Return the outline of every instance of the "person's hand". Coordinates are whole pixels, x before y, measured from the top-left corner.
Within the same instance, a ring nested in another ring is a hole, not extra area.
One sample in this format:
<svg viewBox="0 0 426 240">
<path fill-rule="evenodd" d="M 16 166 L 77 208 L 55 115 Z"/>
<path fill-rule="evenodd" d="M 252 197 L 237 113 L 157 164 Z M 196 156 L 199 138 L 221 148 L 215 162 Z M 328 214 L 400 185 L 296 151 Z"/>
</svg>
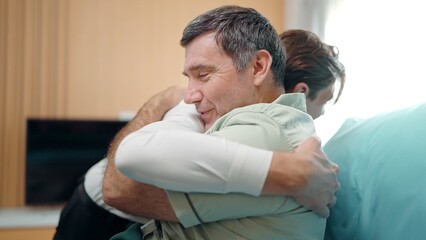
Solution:
<svg viewBox="0 0 426 240">
<path fill-rule="evenodd" d="M 169 110 L 175 106 L 183 99 L 185 88 L 180 86 L 172 86 L 154 95 L 148 99 L 139 110 L 135 117 L 136 118 L 142 118 L 146 122 L 152 122 L 161 120 L 165 113 Z"/>
<path fill-rule="evenodd" d="M 299 161 L 303 163 L 304 169 L 302 177 L 305 175 L 305 184 L 298 191 L 296 190 L 293 196 L 299 203 L 324 217 L 328 217 L 330 213 L 330 208 L 334 206 L 337 200 L 335 194 L 339 190 L 340 186 L 337 180 L 338 167 L 337 164 L 330 162 L 321 147 L 321 142 L 316 138 L 309 138 L 298 147 L 295 152 L 295 155 L 299 155 Z"/>
<path fill-rule="evenodd" d="M 262 194 L 278 194 L 290 196 L 302 205 L 311 210 L 324 217 L 328 217 L 330 213 L 330 209 L 336 202 L 335 194 L 338 190 L 340 186 L 337 180 L 338 166 L 330 161 L 322 150 L 320 140 L 316 138 L 312 137 L 306 140 L 296 149 L 294 153 L 274 152 L 269 172 L 265 182 Z"/>
</svg>

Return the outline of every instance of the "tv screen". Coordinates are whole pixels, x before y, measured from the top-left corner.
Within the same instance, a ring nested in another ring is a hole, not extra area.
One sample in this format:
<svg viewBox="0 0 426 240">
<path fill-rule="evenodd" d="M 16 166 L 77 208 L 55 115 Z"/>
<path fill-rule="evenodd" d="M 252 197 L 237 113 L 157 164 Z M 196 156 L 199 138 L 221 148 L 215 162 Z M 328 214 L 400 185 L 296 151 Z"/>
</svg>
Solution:
<svg viewBox="0 0 426 240">
<path fill-rule="evenodd" d="M 57 205 L 62 204 L 69 199 L 81 179 L 89 168 L 106 156 L 107 150 L 110 143 L 115 135 L 126 123 L 122 121 L 100 120 L 69 120 L 47 119 L 27 119 L 26 166 L 26 205 Z"/>
</svg>

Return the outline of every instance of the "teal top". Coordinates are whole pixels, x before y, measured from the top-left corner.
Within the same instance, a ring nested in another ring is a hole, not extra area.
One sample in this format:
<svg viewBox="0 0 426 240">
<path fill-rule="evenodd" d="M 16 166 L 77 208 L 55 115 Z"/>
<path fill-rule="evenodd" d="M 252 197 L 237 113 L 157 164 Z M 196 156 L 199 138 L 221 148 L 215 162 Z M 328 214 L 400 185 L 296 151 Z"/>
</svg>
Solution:
<svg viewBox="0 0 426 240">
<path fill-rule="evenodd" d="M 187 194 L 179 192 L 168 191 L 169 199 L 181 223 L 161 222 L 164 239 L 285 239 L 323 239 L 325 228 L 325 219 L 320 217 L 311 211 L 301 206 L 291 198 L 280 196 L 267 196 L 255 197 L 243 194 L 209 194 L 193 193 Z M 271 104 L 257 104 L 235 109 L 218 120 L 206 133 L 253 146 L 270 150 L 292 151 L 309 136 L 315 136 L 314 124 L 312 118 L 306 113 L 305 96 L 301 94 L 284 94 Z"/>
<path fill-rule="evenodd" d="M 426 103 L 412 107 L 378 115 L 365 120 L 353 119 L 347 120 L 336 134 L 324 145 L 324 150 L 331 160 L 339 164 L 339 173 L 338 177 L 342 187 L 337 194 L 337 205 L 331 209 L 331 215 L 327 220 L 326 239 L 373 239 L 377 240 L 408 239 L 424 239 L 426 235 L 426 118 Z"/>
</svg>

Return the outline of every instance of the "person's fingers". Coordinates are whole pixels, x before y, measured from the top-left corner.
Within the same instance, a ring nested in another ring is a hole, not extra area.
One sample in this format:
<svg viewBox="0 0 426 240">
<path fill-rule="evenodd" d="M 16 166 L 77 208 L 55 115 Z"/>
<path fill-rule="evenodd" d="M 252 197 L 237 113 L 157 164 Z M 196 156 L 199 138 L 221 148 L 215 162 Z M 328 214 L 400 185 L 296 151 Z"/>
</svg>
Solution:
<svg viewBox="0 0 426 240">
<path fill-rule="evenodd" d="M 295 149 L 295 152 L 318 152 L 320 149 L 321 151 L 321 142 L 319 138 L 315 137 L 310 137 L 300 144 L 298 148 Z"/>
<path fill-rule="evenodd" d="M 337 183 L 336 191 L 337 193 L 340 189 L 340 183 L 338 181 Z"/>
<path fill-rule="evenodd" d="M 332 170 L 337 174 L 339 172 L 339 168 L 337 164 L 332 162 L 331 163 L 332 165 L 331 166 Z"/>
<path fill-rule="evenodd" d="M 328 208 L 332 208 L 334 205 L 335 207 L 335 205 L 337 201 L 337 199 L 334 195 L 333 197 L 328 205 Z"/>
<path fill-rule="evenodd" d="M 322 217 L 327 218 L 329 217 L 330 213 L 330 209 L 327 207 L 325 207 L 323 208 L 320 210 L 315 212 Z"/>
<path fill-rule="evenodd" d="M 313 136 L 308 138 L 310 139 L 310 140 L 314 142 L 319 146 L 321 146 L 321 139 L 319 137 Z"/>
</svg>

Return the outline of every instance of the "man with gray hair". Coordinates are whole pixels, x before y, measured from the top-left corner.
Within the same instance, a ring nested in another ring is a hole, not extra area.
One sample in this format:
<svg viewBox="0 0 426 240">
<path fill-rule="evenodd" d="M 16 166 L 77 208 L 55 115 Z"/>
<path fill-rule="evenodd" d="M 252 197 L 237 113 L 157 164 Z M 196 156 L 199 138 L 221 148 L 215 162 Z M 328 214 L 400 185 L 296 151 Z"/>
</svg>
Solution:
<svg viewBox="0 0 426 240">
<path fill-rule="evenodd" d="M 268 20 L 253 9 L 234 6 L 224 6 L 204 13 L 190 22 L 184 31 L 181 44 L 185 49 L 185 59 L 184 74 L 188 77 L 189 81 L 184 98 L 185 103 L 194 104 L 208 134 L 228 139 L 263 149 L 278 151 L 294 151 L 300 143 L 315 134 L 313 120 L 306 112 L 305 96 L 301 94 L 285 94 L 284 87 L 285 56 L 280 39 Z M 324 234 L 325 220 L 289 197 L 275 196 L 267 196 L 255 197 L 238 193 L 220 194 L 188 193 L 167 191 L 167 196 L 179 222 L 167 221 L 156 221 L 142 227 L 143 239 L 233 239 L 237 238 L 252 239 L 322 239 Z M 139 130 L 128 135 L 132 130 L 123 130 L 120 137 L 116 137 L 108 156 L 109 160 L 116 159 L 116 164 L 122 172 L 131 177 L 135 175 L 133 164 L 140 164 L 133 154 L 150 156 L 149 151 L 154 151 L 149 146 L 148 133 Z M 156 208 L 151 209 L 153 215 L 143 216 L 161 219 L 168 219 L 164 216 L 156 217 L 154 212 L 160 215 L 167 215 L 167 208 Z M 125 239 L 131 236 L 133 230 L 140 231 L 137 225 L 113 239 Z M 161 196 L 161 190 L 155 190 L 153 196 Z M 245 209 L 245 213 L 241 213 L 238 209 Z M 160 130 L 153 134 L 161 134 Z"/>
</svg>

